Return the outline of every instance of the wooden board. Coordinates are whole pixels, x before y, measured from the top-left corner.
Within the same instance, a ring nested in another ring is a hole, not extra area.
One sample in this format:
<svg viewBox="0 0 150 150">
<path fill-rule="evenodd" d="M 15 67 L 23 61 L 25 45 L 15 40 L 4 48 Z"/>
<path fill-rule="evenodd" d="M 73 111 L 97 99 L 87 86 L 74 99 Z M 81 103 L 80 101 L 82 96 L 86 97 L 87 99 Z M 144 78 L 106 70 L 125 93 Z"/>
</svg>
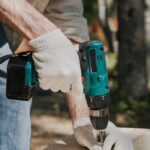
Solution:
<svg viewBox="0 0 150 150">
<path fill-rule="evenodd" d="M 74 136 L 72 135 L 73 136 L 66 137 L 66 138 L 56 142 L 54 144 L 50 144 L 46 149 L 43 150 L 88 150 L 88 149 L 79 145 L 76 140 Z"/>
<path fill-rule="evenodd" d="M 134 146 L 134 150 L 150 150 L 150 141 L 149 143 L 150 135 L 150 129 L 143 129 L 127 128 L 121 128 L 122 132 L 123 132 L 131 137 L 133 141 Z M 88 150 L 88 149 L 79 145 L 75 139 L 73 135 L 71 136 L 70 136 L 65 139 L 63 139 L 59 141 L 49 145 L 46 149 L 43 150 Z"/>
</svg>

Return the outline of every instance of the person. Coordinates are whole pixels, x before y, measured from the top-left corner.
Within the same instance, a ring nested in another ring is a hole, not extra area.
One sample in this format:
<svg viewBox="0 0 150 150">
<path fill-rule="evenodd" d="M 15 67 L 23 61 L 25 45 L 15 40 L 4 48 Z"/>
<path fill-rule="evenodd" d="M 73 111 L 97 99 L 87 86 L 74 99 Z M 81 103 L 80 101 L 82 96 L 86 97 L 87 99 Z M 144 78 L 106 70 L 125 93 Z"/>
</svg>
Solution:
<svg viewBox="0 0 150 150">
<path fill-rule="evenodd" d="M 95 136 L 93 132 L 93 128 L 90 121 L 89 115 L 89 111 L 83 91 L 81 79 L 81 73 L 79 59 L 77 53 L 77 45 L 82 42 L 89 40 L 86 21 L 83 15 L 83 8 L 81 0 L 60 0 L 51 0 L 49 3 L 49 8 L 46 10 L 49 11 L 48 19 L 41 14 L 35 9 L 25 0 L 0 0 L 0 14 L 2 22 L 21 34 L 27 40 L 24 40 L 23 44 L 28 44 L 36 50 L 33 53 L 33 58 L 38 74 L 39 84 L 42 89 L 50 89 L 55 92 L 60 91 L 66 93 L 67 97 L 68 104 L 72 115 L 72 120 L 73 124 L 74 134 L 79 144 L 86 147 L 91 150 L 102 150 L 101 145 L 97 141 Z M 124 149 L 133 150 L 132 140 L 126 135 L 117 128 L 113 123 L 109 122 L 106 132 L 108 134 L 105 141 L 103 149 L 106 150 L 110 150 L 115 143 L 115 150 L 126 150 Z M 6 150 L 10 149 L 12 142 L 10 142 L 15 134 L 15 131 L 19 130 L 19 139 L 14 141 L 14 150 L 27 150 L 26 144 L 28 143 L 30 133 L 28 131 L 28 135 L 23 134 L 24 130 L 23 127 L 26 126 L 22 124 L 22 130 L 20 130 L 20 124 L 17 122 L 16 128 L 12 128 L 7 125 L 5 128 L 5 132 L 1 132 L 0 139 L 8 142 L 0 142 L 0 149 Z M 22 111 L 17 117 L 22 119 Z M 28 119 L 26 123 L 30 123 L 30 119 Z M 29 118 L 29 113 L 28 113 L 26 118 Z M 3 123 L 3 127 L 5 123 L 5 119 Z M 3 114 L 6 112 L 2 112 L 1 116 Z M 29 112 L 29 106 L 27 112 Z M 13 121 L 11 118 L 11 124 Z M 23 121 L 18 119 L 17 121 Z M 1 121 L 3 121 L 3 117 Z M 17 108 L 13 109 L 16 110 Z"/>
</svg>

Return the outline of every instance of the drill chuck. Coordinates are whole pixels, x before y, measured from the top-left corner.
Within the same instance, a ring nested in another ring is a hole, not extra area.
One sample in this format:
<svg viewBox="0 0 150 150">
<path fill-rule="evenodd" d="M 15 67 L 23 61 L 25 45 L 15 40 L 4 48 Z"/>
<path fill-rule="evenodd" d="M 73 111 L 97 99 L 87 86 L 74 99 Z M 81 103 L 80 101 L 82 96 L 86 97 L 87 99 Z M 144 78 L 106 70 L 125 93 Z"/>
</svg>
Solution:
<svg viewBox="0 0 150 150">
<path fill-rule="evenodd" d="M 106 128 L 107 126 L 108 121 L 109 117 L 108 105 L 109 101 L 109 96 L 108 94 L 103 96 L 87 97 L 87 102 L 90 109 L 90 115 L 91 121 L 93 125 L 94 128 L 98 130 L 102 130 Z"/>
</svg>

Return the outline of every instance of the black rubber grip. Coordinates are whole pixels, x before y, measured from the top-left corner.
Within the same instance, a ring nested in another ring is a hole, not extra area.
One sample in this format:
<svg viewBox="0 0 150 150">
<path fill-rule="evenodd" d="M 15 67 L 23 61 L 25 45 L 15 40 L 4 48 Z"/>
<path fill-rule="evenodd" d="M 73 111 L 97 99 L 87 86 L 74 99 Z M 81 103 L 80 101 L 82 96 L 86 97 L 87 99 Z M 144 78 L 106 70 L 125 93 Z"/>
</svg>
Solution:
<svg viewBox="0 0 150 150">
<path fill-rule="evenodd" d="M 101 117 L 94 117 L 90 116 L 91 121 L 93 126 L 96 130 L 102 130 L 106 128 L 108 123 L 109 118 L 108 114 L 107 116 Z"/>
<path fill-rule="evenodd" d="M 89 108 L 92 109 L 100 109 L 105 108 L 109 105 L 109 101 L 110 99 L 109 94 L 107 94 L 102 96 L 98 96 L 88 97 L 89 96 L 86 97 L 88 105 Z"/>
<path fill-rule="evenodd" d="M 105 94 L 107 95 L 102 96 L 86 97 L 88 105 L 90 109 L 90 117 L 93 127 L 97 130 L 102 130 L 106 128 L 108 123 L 109 117 L 108 107 L 109 103 L 109 94 Z"/>
</svg>

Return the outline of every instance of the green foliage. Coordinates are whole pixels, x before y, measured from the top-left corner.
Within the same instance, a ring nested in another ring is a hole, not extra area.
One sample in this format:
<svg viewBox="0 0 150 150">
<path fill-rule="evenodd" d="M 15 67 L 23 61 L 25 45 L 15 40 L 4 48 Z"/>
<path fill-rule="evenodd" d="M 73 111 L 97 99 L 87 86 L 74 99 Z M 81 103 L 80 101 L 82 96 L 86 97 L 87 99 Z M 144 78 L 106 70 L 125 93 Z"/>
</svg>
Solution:
<svg viewBox="0 0 150 150">
<path fill-rule="evenodd" d="M 84 8 L 84 15 L 88 20 L 89 21 L 93 19 L 98 18 L 98 4 L 97 0 L 83 0 Z"/>
<path fill-rule="evenodd" d="M 111 93 L 110 110 L 110 114 L 111 120 L 112 120 L 118 124 L 118 125 L 123 126 L 137 127 L 148 128 L 150 127 L 150 99 L 150 95 L 148 95 L 148 97 L 144 99 L 136 100 L 131 98 L 130 96 L 126 95 L 126 97 L 120 96 L 118 95 L 119 91 L 117 83 L 117 74 L 116 67 L 117 61 L 116 63 L 117 55 L 118 54 L 112 53 L 107 55 L 107 63 L 109 70 L 109 79 L 111 83 L 110 89 L 111 87 Z M 122 118 L 123 122 L 118 119 L 118 116 Z M 125 95 L 125 94 L 126 93 L 122 94 Z"/>
<path fill-rule="evenodd" d="M 116 122 L 117 118 L 117 115 L 118 113 L 123 115 L 125 124 L 126 125 L 134 127 L 142 127 L 149 128 L 150 124 L 150 108 L 149 110 L 150 106 L 150 101 L 145 99 L 146 100 L 142 100 L 126 99 L 120 99 L 122 100 L 118 100 L 118 102 L 114 104 L 112 101 L 111 108 L 111 109 L 115 110 L 113 111 L 115 115 L 114 118 Z M 117 123 L 120 125 L 124 125 L 119 122 Z"/>
</svg>

